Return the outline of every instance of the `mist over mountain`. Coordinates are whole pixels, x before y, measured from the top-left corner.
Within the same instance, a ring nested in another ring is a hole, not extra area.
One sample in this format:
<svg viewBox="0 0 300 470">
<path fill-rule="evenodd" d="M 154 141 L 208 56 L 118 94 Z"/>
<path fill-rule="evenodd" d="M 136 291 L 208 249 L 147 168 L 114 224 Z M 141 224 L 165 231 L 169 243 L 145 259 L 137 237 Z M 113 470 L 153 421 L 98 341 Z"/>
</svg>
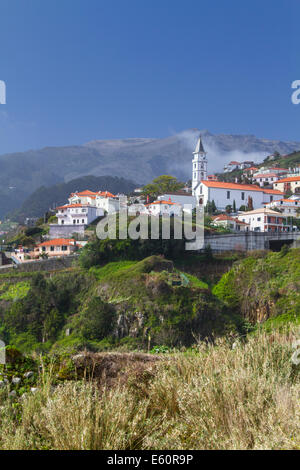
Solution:
<svg viewBox="0 0 300 470">
<path fill-rule="evenodd" d="M 267 155 L 277 151 L 282 154 L 287 154 L 300 149 L 300 142 L 287 142 L 276 140 L 260 139 L 252 135 L 215 135 L 206 130 L 190 129 L 165 138 L 139 138 L 112 140 L 95 140 L 79 146 L 51 147 L 23 152 L 0 155 L 0 194 L 1 200 L 0 217 L 21 205 L 28 196 L 41 186 L 51 186 L 58 183 L 66 182 L 87 175 L 101 176 L 108 175 L 121 177 L 141 183 L 148 182 L 158 175 L 169 173 L 184 181 L 191 178 L 191 165 L 192 155 L 198 135 L 202 134 L 205 148 L 208 153 L 208 172 L 220 171 L 226 162 L 233 160 L 246 160 L 261 161 Z"/>
</svg>

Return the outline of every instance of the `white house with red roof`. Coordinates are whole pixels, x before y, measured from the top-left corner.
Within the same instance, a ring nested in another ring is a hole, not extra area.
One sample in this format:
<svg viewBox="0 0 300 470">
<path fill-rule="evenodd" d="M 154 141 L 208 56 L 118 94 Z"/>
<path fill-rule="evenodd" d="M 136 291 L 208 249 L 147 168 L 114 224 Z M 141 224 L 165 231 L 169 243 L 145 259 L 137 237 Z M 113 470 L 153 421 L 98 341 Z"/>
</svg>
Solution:
<svg viewBox="0 0 300 470">
<path fill-rule="evenodd" d="M 228 205 L 233 207 L 235 202 L 236 209 L 238 209 L 242 206 L 247 206 L 249 202 L 249 198 L 251 198 L 253 207 L 255 209 L 260 207 L 269 202 L 283 198 L 283 193 L 277 190 L 261 188 L 259 186 L 234 183 L 207 181 L 202 181 L 196 191 L 196 196 L 199 204 L 206 206 L 207 202 L 211 202 L 214 201 L 218 210 L 225 210 Z"/>
<path fill-rule="evenodd" d="M 272 202 L 266 205 L 266 207 L 272 209 L 276 208 L 280 210 L 283 214 L 289 217 L 291 217 L 300 218 L 300 196 L 299 199 L 295 198 L 285 198 L 278 200 Z"/>
<path fill-rule="evenodd" d="M 207 162 L 206 153 L 200 136 L 199 138 L 193 160 L 193 196 L 195 196 L 197 205 L 202 205 L 206 206 L 208 202 L 214 201 L 218 210 L 225 210 L 227 206 L 234 206 L 238 209 L 242 206 L 247 206 L 251 200 L 254 209 L 258 208 L 269 202 L 280 199 L 284 196 L 280 190 L 263 188 L 256 185 L 233 183 L 207 180 Z M 201 168 L 203 162 L 204 167 L 204 171 L 195 171 L 195 162 Z M 250 167 L 252 162 L 248 162 Z"/>
<path fill-rule="evenodd" d="M 266 185 L 271 185 L 275 182 L 278 181 L 279 177 L 277 173 L 273 172 L 269 172 L 271 173 L 257 173 L 254 175 L 253 176 L 253 181 L 261 187 L 263 187 Z"/>
<path fill-rule="evenodd" d="M 75 240 L 73 239 L 57 238 L 59 239 L 54 239 L 46 241 L 37 245 L 38 250 L 40 255 L 46 255 L 49 257 L 57 257 L 66 256 L 71 254 L 75 252 L 78 248 Z"/>
<path fill-rule="evenodd" d="M 285 193 L 289 191 L 296 194 L 300 194 L 300 176 L 295 176 L 293 177 L 289 177 L 281 179 L 274 183 L 273 188 L 281 191 Z"/>
<path fill-rule="evenodd" d="M 183 210 L 190 212 L 196 207 L 196 197 L 192 195 L 192 194 L 185 191 L 179 191 L 175 192 L 169 192 L 162 195 L 158 196 L 158 201 L 162 201 L 162 200 L 180 204 L 181 205 Z"/>
<path fill-rule="evenodd" d="M 250 229 L 250 224 L 242 221 L 240 220 L 236 217 L 229 216 L 228 214 L 222 214 L 212 217 L 213 222 L 212 223 L 213 225 L 220 226 L 233 231 L 242 232 L 249 231 Z"/>
<path fill-rule="evenodd" d="M 224 173 L 233 172 L 231 171 L 238 170 L 244 170 L 244 169 L 252 167 L 254 164 L 254 162 L 252 161 L 248 161 L 240 162 L 236 161 L 232 161 L 230 162 L 224 166 Z"/>
<path fill-rule="evenodd" d="M 94 206 L 108 213 L 119 212 L 119 200 L 117 196 L 107 191 L 99 191 L 95 192 L 87 190 L 73 193 L 70 195 L 69 202 L 71 204 L 76 204 L 80 203 L 89 205 Z"/>
<path fill-rule="evenodd" d="M 255 210 L 246 212 L 239 214 L 238 219 L 250 225 L 250 231 L 261 232 L 286 232 L 291 231 L 291 227 L 287 224 L 287 216 L 270 209 L 266 208 L 260 208 Z"/>
<path fill-rule="evenodd" d="M 74 203 L 72 204 L 67 204 L 56 208 L 57 212 L 56 214 L 58 221 L 58 225 L 69 225 L 73 226 L 80 225 L 88 225 L 93 222 L 96 218 L 100 216 L 104 216 L 104 210 L 91 205 L 82 203 Z"/>
<path fill-rule="evenodd" d="M 252 167 L 247 168 L 243 171 L 243 175 L 248 176 L 246 177 L 253 176 L 258 170 L 258 168 L 254 166 L 250 166 Z"/>
<path fill-rule="evenodd" d="M 182 208 L 181 204 L 173 202 L 169 200 L 159 200 L 145 205 L 146 208 L 149 215 L 158 216 L 181 216 L 182 214 Z"/>
</svg>

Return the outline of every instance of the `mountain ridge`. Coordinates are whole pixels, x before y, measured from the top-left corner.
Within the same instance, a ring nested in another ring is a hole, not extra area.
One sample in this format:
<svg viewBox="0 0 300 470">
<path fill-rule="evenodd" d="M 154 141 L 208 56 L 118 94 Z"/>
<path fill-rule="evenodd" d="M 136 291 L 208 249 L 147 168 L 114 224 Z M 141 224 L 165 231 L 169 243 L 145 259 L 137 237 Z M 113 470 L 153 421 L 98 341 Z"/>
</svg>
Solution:
<svg viewBox="0 0 300 470">
<path fill-rule="evenodd" d="M 202 134 L 204 145 L 208 153 L 208 168 L 210 173 L 218 171 L 230 160 L 245 160 L 262 161 L 264 157 L 277 151 L 282 154 L 287 154 L 300 149 L 300 142 L 287 142 L 279 140 L 261 139 L 253 135 L 239 135 L 213 134 L 206 129 L 201 130 L 194 128 L 163 138 L 137 138 L 106 140 L 95 140 L 79 145 L 60 147 L 46 147 L 39 149 L 0 155 L 0 196 L 2 203 L 0 209 L 0 217 L 23 204 L 25 199 L 37 189 L 42 186 L 48 187 L 60 183 L 67 182 L 86 175 L 102 176 L 109 175 L 120 177 L 143 184 L 162 174 L 172 174 L 184 181 L 190 179 L 192 155 L 198 135 Z"/>
</svg>

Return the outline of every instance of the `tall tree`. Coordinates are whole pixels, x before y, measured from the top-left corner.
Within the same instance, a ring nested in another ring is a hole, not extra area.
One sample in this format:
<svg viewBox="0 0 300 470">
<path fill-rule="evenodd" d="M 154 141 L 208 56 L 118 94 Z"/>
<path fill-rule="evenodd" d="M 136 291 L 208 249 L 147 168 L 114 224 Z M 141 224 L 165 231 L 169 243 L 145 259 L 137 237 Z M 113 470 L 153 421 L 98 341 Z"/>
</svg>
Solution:
<svg viewBox="0 0 300 470">
<path fill-rule="evenodd" d="M 153 180 L 150 184 L 145 185 L 143 188 L 143 194 L 152 198 L 155 198 L 160 195 L 165 193 L 178 191 L 184 187 L 184 183 L 178 181 L 177 178 L 169 175 L 161 175 Z"/>
</svg>

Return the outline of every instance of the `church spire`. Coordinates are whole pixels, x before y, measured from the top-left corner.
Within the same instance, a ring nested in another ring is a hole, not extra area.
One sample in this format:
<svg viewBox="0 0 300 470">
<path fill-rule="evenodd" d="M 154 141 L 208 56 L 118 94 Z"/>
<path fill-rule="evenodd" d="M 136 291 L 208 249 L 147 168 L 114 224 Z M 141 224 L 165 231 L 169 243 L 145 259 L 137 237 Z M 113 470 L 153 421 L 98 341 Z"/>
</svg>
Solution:
<svg viewBox="0 0 300 470">
<path fill-rule="evenodd" d="M 197 154 L 201 153 L 206 154 L 205 149 L 204 151 L 204 146 L 203 146 L 201 134 L 200 135 L 198 139 L 196 147 L 195 152 L 193 152 L 194 155 Z"/>
<path fill-rule="evenodd" d="M 207 164 L 206 153 L 203 146 L 201 134 L 198 139 L 195 151 L 193 153 L 193 160 L 192 165 L 193 163 L 192 182 L 192 191 L 195 196 L 197 188 L 200 186 L 201 182 L 207 179 Z"/>
</svg>

